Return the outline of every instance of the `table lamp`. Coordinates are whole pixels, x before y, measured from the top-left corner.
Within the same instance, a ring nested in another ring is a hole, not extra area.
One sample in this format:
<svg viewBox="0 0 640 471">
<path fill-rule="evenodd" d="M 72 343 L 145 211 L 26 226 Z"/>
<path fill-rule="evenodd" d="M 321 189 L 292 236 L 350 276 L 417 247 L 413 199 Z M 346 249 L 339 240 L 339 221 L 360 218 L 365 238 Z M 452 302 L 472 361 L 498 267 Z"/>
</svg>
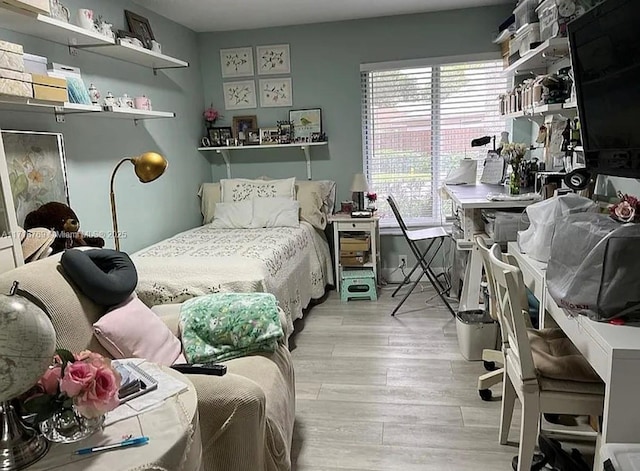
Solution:
<svg viewBox="0 0 640 471">
<path fill-rule="evenodd" d="M 110 184 L 110 194 L 111 208 L 114 236 L 116 250 L 120 250 L 119 237 L 114 188 L 114 180 L 117 171 L 123 163 L 130 162 L 134 165 L 134 170 L 141 183 L 148 183 L 153 181 L 160 177 L 165 171 L 168 165 L 167 160 L 160 154 L 153 152 L 148 152 L 136 157 L 122 159 L 116 166 L 112 172 Z"/>
<path fill-rule="evenodd" d="M 12 401 L 29 390 L 41 377 L 51 364 L 55 350 L 56 338 L 54 328 L 45 311 L 25 297 L 17 295 L 18 281 L 14 283 L 9 295 L 0 294 L 0 323 L 3 327 L 3 335 L 0 344 L 0 471 L 10 471 L 24 469 L 43 457 L 49 449 L 49 444 L 43 436 L 23 421 L 17 412 Z M 37 348 L 24 348 L 31 345 Z"/>
<path fill-rule="evenodd" d="M 351 187 L 351 191 L 356 194 L 356 200 L 355 198 L 357 208 L 355 209 L 360 211 L 364 210 L 364 193 L 368 191 L 368 184 L 366 179 L 363 173 L 358 173 L 354 175 Z"/>
</svg>

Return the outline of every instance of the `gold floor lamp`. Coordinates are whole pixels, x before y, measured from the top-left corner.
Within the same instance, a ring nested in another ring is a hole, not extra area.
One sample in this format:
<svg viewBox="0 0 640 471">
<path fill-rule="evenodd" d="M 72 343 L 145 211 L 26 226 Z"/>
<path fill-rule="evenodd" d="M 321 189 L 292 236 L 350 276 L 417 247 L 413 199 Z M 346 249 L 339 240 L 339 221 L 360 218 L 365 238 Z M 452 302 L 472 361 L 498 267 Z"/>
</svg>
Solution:
<svg viewBox="0 0 640 471">
<path fill-rule="evenodd" d="M 134 170 L 141 183 L 148 183 L 153 181 L 160 177 L 165 171 L 168 165 L 167 160 L 160 154 L 153 152 L 148 152 L 136 157 L 122 159 L 116 166 L 112 173 L 110 183 L 110 193 L 111 209 L 113 226 L 115 245 L 115 249 L 119 251 L 120 249 L 114 187 L 114 180 L 117 171 L 123 163 L 130 162 L 134 165 Z"/>
</svg>

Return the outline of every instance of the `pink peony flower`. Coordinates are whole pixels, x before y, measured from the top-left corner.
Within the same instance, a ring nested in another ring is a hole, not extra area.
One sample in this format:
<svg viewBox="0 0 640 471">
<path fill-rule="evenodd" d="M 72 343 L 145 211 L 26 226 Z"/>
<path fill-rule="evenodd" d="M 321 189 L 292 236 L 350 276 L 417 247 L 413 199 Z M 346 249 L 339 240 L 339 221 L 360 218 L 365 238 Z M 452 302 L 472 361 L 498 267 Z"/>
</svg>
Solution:
<svg viewBox="0 0 640 471">
<path fill-rule="evenodd" d="M 215 109 L 213 107 L 209 107 L 204 111 L 203 116 L 206 122 L 214 122 L 221 116 L 219 112 Z"/>
<path fill-rule="evenodd" d="M 49 368 L 43 375 L 38 382 L 39 386 L 41 386 L 45 393 L 49 395 L 53 395 L 57 394 L 60 383 L 62 369 L 58 364 Z"/>
<path fill-rule="evenodd" d="M 84 361 L 75 361 L 77 362 L 67 364 L 64 375 L 60 383 L 60 391 L 72 398 L 78 395 L 94 381 L 98 368 Z"/>
<path fill-rule="evenodd" d="M 634 220 L 635 216 L 635 208 L 627 201 L 622 201 L 615 206 L 614 211 L 615 216 L 622 222 L 630 222 Z"/>
<path fill-rule="evenodd" d="M 74 403 L 80 414 L 88 418 L 94 418 L 114 409 L 119 405 L 118 392 L 120 385 L 121 379 L 119 374 L 109 367 L 105 366 L 97 370 L 94 381 L 74 399 Z"/>
</svg>

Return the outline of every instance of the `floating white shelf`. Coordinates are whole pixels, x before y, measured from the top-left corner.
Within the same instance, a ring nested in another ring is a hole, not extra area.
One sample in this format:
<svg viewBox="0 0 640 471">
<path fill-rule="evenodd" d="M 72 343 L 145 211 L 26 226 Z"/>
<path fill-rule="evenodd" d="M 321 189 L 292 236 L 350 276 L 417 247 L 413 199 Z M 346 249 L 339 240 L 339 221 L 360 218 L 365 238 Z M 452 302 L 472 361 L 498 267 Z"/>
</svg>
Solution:
<svg viewBox="0 0 640 471">
<path fill-rule="evenodd" d="M 221 154 L 225 162 L 227 173 L 227 178 L 231 178 L 230 155 L 231 151 L 252 150 L 283 148 L 298 148 L 302 150 L 305 157 L 307 168 L 307 178 L 311 181 L 311 166 L 310 147 L 321 146 L 326 146 L 329 142 L 323 142 L 298 143 L 290 144 L 280 144 L 258 145 L 234 146 L 210 147 L 199 147 L 198 150 L 206 152 L 211 151 Z"/>
<path fill-rule="evenodd" d="M 509 75 L 520 75 L 528 73 L 533 70 L 546 69 L 548 65 L 567 57 L 569 53 L 569 46 L 567 38 L 551 38 L 536 48 L 530 51 L 504 70 L 504 74 Z"/>
<path fill-rule="evenodd" d="M 551 104 L 538 106 L 514 113 L 504 115 L 504 119 L 516 119 L 528 117 L 528 118 L 545 116 L 551 114 L 572 114 L 577 111 L 577 107 L 575 103 L 566 103 L 564 104 Z"/>
<path fill-rule="evenodd" d="M 45 15 L 32 13 L 0 3 L 0 27 L 68 46 L 89 50 L 95 53 L 151 68 L 155 71 L 159 69 L 188 67 L 189 63 L 172 57 L 128 44 L 121 44 L 120 40 L 111 38 L 98 33 L 84 29 L 78 26 L 55 19 Z"/>
<path fill-rule="evenodd" d="M 123 108 L 108 106 L 103 109 L 103 112 L 98 115 L 102 117 L 138 120 L 147 119 L 175 118 L 175 112 L 155 111 L 150 111 L 128 108 Z"/>
</svg>

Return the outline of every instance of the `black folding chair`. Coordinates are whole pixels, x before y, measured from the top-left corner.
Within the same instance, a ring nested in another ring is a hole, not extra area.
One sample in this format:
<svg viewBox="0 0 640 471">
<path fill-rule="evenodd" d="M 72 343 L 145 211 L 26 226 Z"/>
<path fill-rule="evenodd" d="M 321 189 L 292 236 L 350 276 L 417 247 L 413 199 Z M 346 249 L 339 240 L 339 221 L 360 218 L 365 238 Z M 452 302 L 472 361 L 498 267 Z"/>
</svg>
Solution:
<svg viewBox="0 0 640 471">
<path fill-rule="evenodd" d="M 424 229 L 414 230 L 409 230 L 403 220 L 393 196 L 389 195 L 387 200 L 396 218 L 406 240 L 413 254 L 417 260 L 416 264 L 408 275 L 406 275 L 403 281 L 396 289 L 392 295 L 393 298 L 399 291 L 403 287 L 411 282 L 411 277 L 420 267 L 422 272 L 390 315 L 394 316 L 425 275 L 438 295 L 454 317 L 455 313 L 450 305 L 445 295 L 449 293 L 451 287 L 449 281 L 445 279 L 445 284 L 443 284 L 430 266 L 443 245 L 445 240 L 450 236 L 443 226 Z M 428 243 L 425 249 L 421 250 L 418 243 L 423 241 Z"/>
</svg>

